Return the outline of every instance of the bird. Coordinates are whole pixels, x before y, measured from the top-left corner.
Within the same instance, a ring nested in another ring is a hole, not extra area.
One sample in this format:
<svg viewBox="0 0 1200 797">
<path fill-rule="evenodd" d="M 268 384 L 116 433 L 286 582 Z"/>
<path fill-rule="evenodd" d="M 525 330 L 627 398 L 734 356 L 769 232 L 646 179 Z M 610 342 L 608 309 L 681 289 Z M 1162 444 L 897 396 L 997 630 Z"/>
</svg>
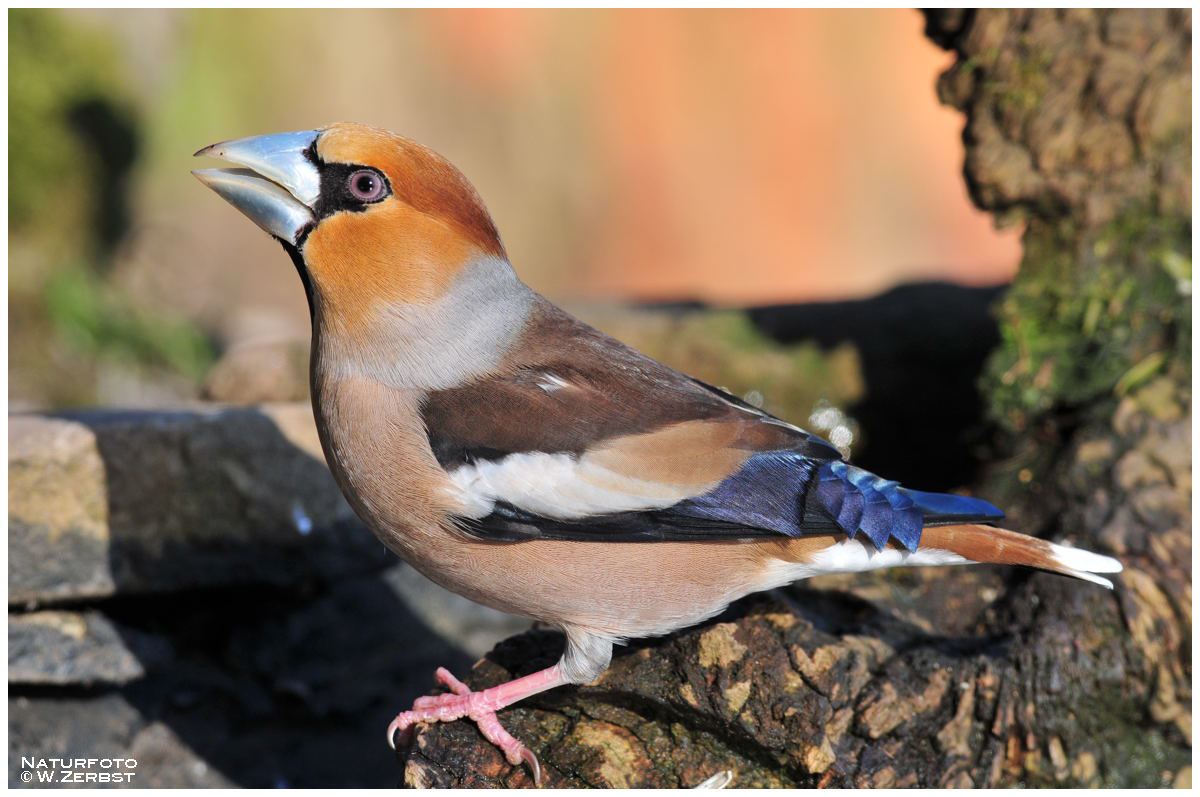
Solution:
<svg viewBox="0 0 1200 797">
<path fill-rule="evenodd" d="M 477 692 L 440 667 L 435 676 L 449 692 L 419 698 L 386 728 L 389 745 L 409 744 L 414 724 L 469 718 L 514 766 L 527 765 L 536 784 L 543 780 L 537 756 L 503 728 L 496 712 L 525 698 L 556 687 L 591 683 L 609 666 L 615 643 L 663 635 L 710 619 L 740 597 L 814 576 L 902 566 L 1001 563 L 1039 568 L 1113 588 L 1101 574 L 1121 571 L 1117 559 L 1001 528 L 1004 512 L 979 498 L 914 490 L 856 467 L 827 441 L 707 383 L 674 370 L 574 318 L 520 281 L 480 195 L 462 173 L 438 153 L 397 134 L 358 123 L 338 123 L 308 130 L 255 136 L 214 144 L 195 153 L 236 167 L 195 170 L 192 174 L 281 243 L 303 282 L 311 317 L 310 395 L 320 440 L 332 474 L 356 513 L 389 549 L 432 581 L 479 603 L 562 629 L 566 651 L 550 668 Z"/>
</svg>

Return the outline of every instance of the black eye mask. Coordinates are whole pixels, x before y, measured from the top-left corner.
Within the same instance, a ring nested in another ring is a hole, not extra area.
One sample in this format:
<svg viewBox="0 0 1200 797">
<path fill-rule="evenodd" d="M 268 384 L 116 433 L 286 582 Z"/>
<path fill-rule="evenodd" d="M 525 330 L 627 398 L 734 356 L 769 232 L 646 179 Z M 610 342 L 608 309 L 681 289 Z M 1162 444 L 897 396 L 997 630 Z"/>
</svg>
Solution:
<svg viewBox="0 0 1200 797">
<path fill-rule="evenodd" d="M 318 221 L 336 212 L 342 211 L 363 212 L 369 206 L 385 199 L 393 193 L 390 184 L 383 172 L 368 166 L 349 164 L 323 162 L 315 152 L 315 143 L 304 154 L 317 167 L 320 174 L 320 192 L 317 200 L 312 209 Z M 363 171 L 370 172 L 382 184 L 383 188 L 378 197 L 370 201 L 364 201 L 353 194 L 348 184 L 350 176 Z"/>
</svg>

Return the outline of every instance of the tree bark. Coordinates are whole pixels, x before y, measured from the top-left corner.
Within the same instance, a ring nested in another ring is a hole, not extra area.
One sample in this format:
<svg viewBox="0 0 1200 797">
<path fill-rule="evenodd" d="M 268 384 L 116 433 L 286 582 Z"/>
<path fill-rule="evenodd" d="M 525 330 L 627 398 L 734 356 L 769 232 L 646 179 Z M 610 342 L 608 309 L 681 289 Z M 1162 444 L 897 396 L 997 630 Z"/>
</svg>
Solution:
<svg viewBox="0 0 1200 797">
<path fill-rule="evenodd" d="M 744 601 L 720 619 L 662 640 L 634 643 L 595 684 L 545 693 L 501 713 L 503 723 L 541 757 L 549 786 L 692 786 L 726 769 L 736 786 L 1072 786 L 1141 787 L 1190 784 L 1191 697 L 1190 386 L 1190 11 L 996 10 L 928 12 L 927 34 L 958 57 L 937 83 L 940 98 L 965 112 L 966 178 L 974 200 L 1005 223 L 1024 223 L 1024 262 L 1000 310 L 1002 342 L 985 369 L 984 386 L 998 463 L 975 491 L 1010 510 L 1012 528 L 1118 555 L 1126 565 L 1113 592 L 1048 574 L 996 567 L 929 569 L 823 579 Z M 422 727 L 406 760 L 405 783 L 414 786 L 524 786 L 531 782 L 464 722 Z M 509 640 L 477 665 L 466 680 L 479 689 L 548 665 L 561 651 L 561 639 L 540 630 Z"/>
</svg>

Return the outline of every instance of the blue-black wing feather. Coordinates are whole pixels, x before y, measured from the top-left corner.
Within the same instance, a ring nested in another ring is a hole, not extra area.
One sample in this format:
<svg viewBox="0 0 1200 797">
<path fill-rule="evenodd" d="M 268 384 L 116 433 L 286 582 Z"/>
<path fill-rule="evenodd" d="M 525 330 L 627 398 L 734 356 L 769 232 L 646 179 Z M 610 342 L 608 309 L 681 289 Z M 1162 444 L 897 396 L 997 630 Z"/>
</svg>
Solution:
<svg viewBox="0 0 1200 797">
<path fill-rule="evenodd" d="M 894 539 L 909 550 L 916 550 L 924 526 L 969 522 L 995 522 L 1005 515 L 991 504 L 975 498 L 910 490 L 840 460 L 819 460 L 789 450 L 754 454 L 739 470 L 708 492 L 660 510 L 617 513 L 570 521 L 541 517 L 500 501 L 490 516 L 465 524 L 468 531 L 495 540 L 549 539 L 628 542 L 788 536 L 841 532 L 853 537 L 862 532 L 879 549 Z"/>
</svg>

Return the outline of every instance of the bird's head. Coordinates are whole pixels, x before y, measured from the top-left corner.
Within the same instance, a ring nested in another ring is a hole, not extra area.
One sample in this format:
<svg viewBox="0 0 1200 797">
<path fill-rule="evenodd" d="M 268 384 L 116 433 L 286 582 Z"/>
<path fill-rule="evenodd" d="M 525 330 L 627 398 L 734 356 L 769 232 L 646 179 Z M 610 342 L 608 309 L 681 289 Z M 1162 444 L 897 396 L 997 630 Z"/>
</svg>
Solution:
<svg viewBox="0 0 1200 797">
<path fill-rule="evenodd" d="M 286 246 L 304 280 L 311 301 L 347 325 L 366 318 L 379 307 L 431 303 L 445 294 L 464 268 L 483 258 L 506 259 L 495 227 L 477 192 L 456 168 L 435 152 L 390 132 L 358 124 L 340 123 L 319 129 L 259 136 L 219 143 L 198 151 L 196 155 L 221 159 L 244 168 L 196 170 L 194 175 Z"/>
<path fill-rule="evenodd" d="M 195 154 L 222 159 L 243 168 L 198 170 L 193 174 L 282 243 L 302 276 L 313 315 L 314 337 L 324 379 L 364 376 L 394 387 L 451 387 L 495 367 L 522 331 L 537 298 L 513 273 L 494 225 L 476 191 L 456 168 L 433 151 L 386 131 L 357 124 L 339 123 L 321 129 L 244 138 L 207 147 Z"/>
</svg>

